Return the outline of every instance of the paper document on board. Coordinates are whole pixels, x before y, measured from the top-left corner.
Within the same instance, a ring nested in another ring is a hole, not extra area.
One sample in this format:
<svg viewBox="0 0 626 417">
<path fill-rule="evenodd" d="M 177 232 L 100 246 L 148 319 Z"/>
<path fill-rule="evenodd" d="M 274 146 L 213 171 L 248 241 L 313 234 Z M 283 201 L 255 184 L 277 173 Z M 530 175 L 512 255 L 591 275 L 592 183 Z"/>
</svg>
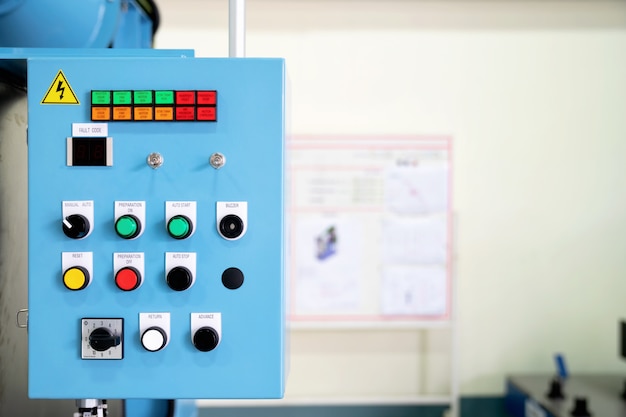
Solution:
<svg viewBox="0 0 626 417">
<path fill-rule="evenodd" d="M 383 262 L 387 264 L 445 264 L 447 256 L 447 219 L 445 215 L 436 216 L 404 217 L 385 217 L 383 221 L 383 236 L 381 250 Z"/>
<path fill-rule="evenodd" d="M 381 301 L 382 313 L 388 315 L 418 315 L 423 316 L 444 314 L 446 310 L 446 290 L 447 284 L 445 267 L 440 266 L 395 266 L 383 268 L 383 280 L 381 288 Z"/>
<path fill-rule="evenodd" d="M 295 302 L 300 313 L 317 314 L 321 312 L 336 314 L 353 314 L 358 311 L 361 288 L 362 265 L 360 261 L 362 250 L 362 234 L 361 225 L 349 217 L 335 216 L 331 217 L 311 215 L 299 219 L 295 225 L 294 235 L 297 239 L 296 246 L 295 261 L 298 284 Z"/>
<path fill-rule="evenodd" d="M 447 163 L 440 162 L 405 166 L 398 166 L 388 169 L 385 173 L 385 203 L 388 210 L 395 213 L 410 214 L 421 214 L 441 212 L 446 212 L 448 205 L 447 187 L 448 181 Z"/>
</svg>

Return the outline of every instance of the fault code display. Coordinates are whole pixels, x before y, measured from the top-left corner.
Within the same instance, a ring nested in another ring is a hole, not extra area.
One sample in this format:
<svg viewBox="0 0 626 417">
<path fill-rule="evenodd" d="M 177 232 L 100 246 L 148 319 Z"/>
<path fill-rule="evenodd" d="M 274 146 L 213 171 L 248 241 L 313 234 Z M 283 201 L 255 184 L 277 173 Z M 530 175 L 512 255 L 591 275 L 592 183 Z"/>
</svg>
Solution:
<svg viewBox="0 0 626 417">
<path fill-rule="evenodd" d="M 73 137 L 68 139 L 68 166 L 111 166 L 112 157 L 108 138 L 104 137 L 97 137 L 83 138 Z"/>
</svg>

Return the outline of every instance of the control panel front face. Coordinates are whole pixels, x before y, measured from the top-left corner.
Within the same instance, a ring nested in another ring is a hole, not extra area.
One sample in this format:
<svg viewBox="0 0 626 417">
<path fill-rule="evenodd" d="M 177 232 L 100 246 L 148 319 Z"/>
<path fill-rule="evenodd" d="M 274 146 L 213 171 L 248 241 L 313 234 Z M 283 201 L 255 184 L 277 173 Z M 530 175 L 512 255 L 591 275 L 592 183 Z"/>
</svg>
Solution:
<svg viewBox="0 0 626 417">
<path fill-rule="evenodd" d="M 284 138 L 284 71 L 282 59 L 258 59 L 92 58 L 88 59 L 34 59 L 29 62 L 29 394 L 35 398 L 281 398 L 284 391 L 284 247 L 283 202 Z M 55 93 L 56 105 L 46 104 L 42 97 Z M 61 70 L 64 76 L 60 85 L 55 77 Z M 59 96 L 72 93 L 72 103 Z"/>
</svg>

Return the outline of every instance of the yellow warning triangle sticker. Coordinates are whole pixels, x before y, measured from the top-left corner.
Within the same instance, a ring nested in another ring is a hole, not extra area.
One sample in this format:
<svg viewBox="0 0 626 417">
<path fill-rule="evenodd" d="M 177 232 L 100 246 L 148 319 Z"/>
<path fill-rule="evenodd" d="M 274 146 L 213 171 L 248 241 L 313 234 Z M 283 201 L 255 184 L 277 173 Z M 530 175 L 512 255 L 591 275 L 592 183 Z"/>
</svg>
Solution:
<svg viewBox="0 0 626 417">
<path fill-rule="evenodd" d="M 40 104 L 80 104 L 76 96 L 61 69 L 56 76 L 42 100 Z"/>
</svg>

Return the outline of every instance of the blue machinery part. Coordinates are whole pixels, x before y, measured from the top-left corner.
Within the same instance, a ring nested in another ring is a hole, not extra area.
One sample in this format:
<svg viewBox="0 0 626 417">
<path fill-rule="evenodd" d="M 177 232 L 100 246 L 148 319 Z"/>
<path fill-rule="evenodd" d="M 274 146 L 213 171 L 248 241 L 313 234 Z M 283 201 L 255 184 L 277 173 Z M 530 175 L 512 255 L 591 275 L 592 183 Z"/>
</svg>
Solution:
<svg viewBox="0 0 626 417">
<path fill-rule="evenodd" d="M 125 406 L 125 415 L 128 417 L 197 417 L 198 411 L 194 401 L 185 400 L 169 401 L 145 400 L 127 400 Z"/>
<path fill-rule="evenodd" d="M 626 408 L 624 390 L 625 382 L 623 376 L 617 374 L 589 374 L 571 375 L 565 380 L 558 380 L 560 388 L 556 391 L 553 385 L 555 380 L 553 375 L 541 374 L 535 374 L 515 375 L 508 378 L 506 384 L 505 404 L 506 412 L 512 417 L 589 417 L 593 416 L 612 417 L 623 417 Z M 557 391 L 559 395 L 553 395 Z"/>
<path fill-rule="evenodd" d="M 153 0 L 0 0 L 0 46 L 10 47 L 71 48 L 144 48 L 151 47 L 153 35 L 159 24 L 158 10 Z"/>
</svg>

